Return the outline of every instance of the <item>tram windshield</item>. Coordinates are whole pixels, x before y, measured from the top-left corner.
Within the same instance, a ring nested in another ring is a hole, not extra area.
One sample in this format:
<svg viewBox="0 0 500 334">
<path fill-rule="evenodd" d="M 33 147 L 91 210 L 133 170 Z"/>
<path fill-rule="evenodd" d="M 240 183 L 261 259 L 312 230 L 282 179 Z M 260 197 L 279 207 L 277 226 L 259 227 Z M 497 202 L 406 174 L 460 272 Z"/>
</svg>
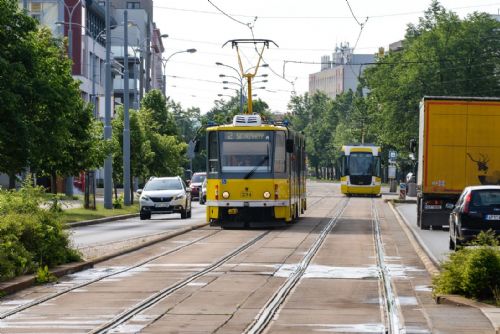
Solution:
<svg viewBox="0 0 500 334">
<path fill-rule="evenodd" d="M 373 164 L 374 162 L 373 156 L 371 153 L 359 152 L 352 152 L 349 157 L 349 174 L 357 176 L 362 175 L 372 175 L 374 168 Z"/>
<path fill-rule="evenodd" d="M 221 168 L 222 172 L 245 173 L 266 173 L 271 172 L 272 161 L 271 157 L 272 137 L 271 131 L 220 131 L 220 146 Z"/>
</svg>

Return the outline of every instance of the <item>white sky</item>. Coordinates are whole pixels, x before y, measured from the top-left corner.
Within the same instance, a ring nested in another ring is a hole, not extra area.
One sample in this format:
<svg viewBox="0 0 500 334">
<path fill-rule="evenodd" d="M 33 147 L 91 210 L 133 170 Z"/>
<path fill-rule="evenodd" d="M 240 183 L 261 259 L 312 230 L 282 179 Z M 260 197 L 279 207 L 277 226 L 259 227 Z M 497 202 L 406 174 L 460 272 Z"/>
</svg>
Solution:
<svg viewBox="0 0 500 334">
<path fill-rule="evenodd" d="M 233 39 L 252 38 L 250 29 L 222 14 L 206 0 L 154 0 L 154 20 L 162 34 L 169 34 L 169 38 L 163 40 L 165 47 L 165 58 L 177 51 L 193 48 L 197 49 L 196 54 L 182 53 L 174 55 L 166 65 L 167 81 L 167 94 L 184 107 L 199 107 L 204 114 L 213 107 L 215 99 L 219 99 L 218 94 L 236 95 L 234 90 L 224 90 L 222 80 L 236 80 L 229 78 L 220 79 L 219 74 L 236 75 L 233 70 L 214 65 L 217 61 L 238 68 L 236 52 L 230 45 L 222 46 L 226 41 Z M 276 73 L 283 75 L 283 62 L 293 60 L 320 63 L 322 55 L 331 55 L 336 45 L 347 42 L 353 47 L 361 29 L 351 14 L 346 0 L 211 0 L 211 2 L 235 19 L 244 23 L 253 23 L 255 38 L 272 39 L 280 48 L 272 46 L 264 51 L 264 59 Z M 354 53 L 376 53 L 381 46 L 387 50 L 388 44 L 403 39 L 407 23 L 417 23 L 418 19 L 429 6 L 431 0 L 349 0 L 350 6 L 360 22 L 367 20 Z M 268 73 L 268 83 L 255 83 L 254 87 L 265 85 L 266 89 L 274 91 L 255 90 L 259 97 L 268 103 L 272 111 L 286 112 L 292 85 L 266 68 L 261 68 L 258 74 Z M 493 0 L 442 0 L 441 5 L 454 11 L 462 17 L 475 11 L 498 14 L 500 3 Z M 308 74 L 320 71 L 320 65 L 286 63 L 285 77 L 294 82 L 297 95 L 308 91 Z M 256 53 L 253 47 L 242 45 L 242 58 L 245 69 L 256 65 Z M 255 82 L 265 78 L 255 78 Z M 237 84 L 230 87 L 238 88 Z"/>
</svg>

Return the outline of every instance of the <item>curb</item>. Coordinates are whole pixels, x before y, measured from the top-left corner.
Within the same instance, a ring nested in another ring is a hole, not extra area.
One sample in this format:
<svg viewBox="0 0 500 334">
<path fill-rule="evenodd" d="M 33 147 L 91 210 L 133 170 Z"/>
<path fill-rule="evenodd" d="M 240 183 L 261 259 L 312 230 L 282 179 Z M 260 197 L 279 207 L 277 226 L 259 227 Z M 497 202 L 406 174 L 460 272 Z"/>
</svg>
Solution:
<svg viewBox="0 0 500 334">
<path fill-rule="evenodd" d="M 80 271 L 91 268 L 96 264 L 140 249 L 169 239 L 199 228 L 201 228 L 209 225 L 209 223 L 204 223 L 198 224 L 183 228 L 179 230 L 175 230 L 159 238 L 107 255 L 95 259 L 90 261 L 79 262 L 66 264 L 55 267 L 50 272 L 58 278 L 67 275 Z M 32 275 L 25 275 L 17 277 L 10 281 L 0 283 L 0 297 L 6 295 L 11 294 L 30 287 L 36 284 L 35 277 L 32 273 Z"/>
<path fill-rule="evenodd" d="M 118 220 L 131 218 L 138 217 L 140 213 L 136 213 L 134 214 L 130 214 L 114 216 L 101 218 L 90 220 L 74 222 L 69 222 L 65 224 L 67 229 L 68 228 L 92 225 Z"/>
<path fill-rule="evenodd" d="M 494 306 L 479 302 L 457 295 L 438 295 L 434 297 L 437 304 L 447 304 L 472 307 L 479 309 L 490 322 L 496 334 L 500 334 L 500 309 Z M 425 248 L 421 246 L 420 238 L 407 226 L 404 219 L 399 212 L 394 206 L 394 202 L 390 200 L 386 201 L 395 215 L 398 222 L 404 231 L 430 275 L 432 276 L 436 275 L 440 272 L 438 267 L 431 258 Z"/>
</svg>

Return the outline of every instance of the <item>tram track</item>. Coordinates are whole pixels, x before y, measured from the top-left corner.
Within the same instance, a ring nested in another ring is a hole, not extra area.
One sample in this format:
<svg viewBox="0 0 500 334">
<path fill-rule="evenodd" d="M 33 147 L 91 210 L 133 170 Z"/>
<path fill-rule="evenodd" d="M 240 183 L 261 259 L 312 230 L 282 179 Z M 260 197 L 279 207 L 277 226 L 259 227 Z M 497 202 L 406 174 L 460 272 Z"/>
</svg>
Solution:
<svg viewBox="0 0 500 334">
<path fill-rule="evenodd" d="M 270 298 L 254 320 L 246 329 L 243 333 L 261 333 L 265 330 L 279 310 L 280 307 L 292 290 L 298 283 L 305 272 L 312 259 L 319 249 L 330 232 L 335 226 L 338 220 L 344 211 L 348 204 L 350 199 L 347 197 L 338 209 L 334 209 L 335 213 L 328 223 L 323 229 L 316 240 L 306 253 L 294 272 L 289 277 L 281 286 L 274 295 Z"/>
<path fill-rule="evenodd" d="M 75 285 L 54 293 L 42 297 L 24 304 L 20 305 L 13 309 L 0 314 L 0 320 L 1 320 L 38 305 L 73 291 L 114 276 L 125 273 L 145 265 L 162 257 L 176 252 L 221 232 L 221 230 L 217 230 L 212 233 L 195 239 L 187 243 L 166 251 L 155 255 L 125 268 L 105 274 L 90 280 Z"/>
<path fill-rule="evenodd" d="M 387 266 L 385 260 L 385 253 L 382 239 L 379 214 L 374 200 L 372 198 L 371 207 L 372 222 L 374 233 L 376 255 L 382 287 L 382 292 L 384 312 L 386 319 L 386 334 L 402 334 L 407 333 L 403 323 L 399 300 L 394 288 L 389 268 Z"/>
<path fill-rule="evenodd" d="M 335 226 L 342 215 L 350 200 L 346 200 L 336 211 L 334 215 L 305 255 L 296 269 L 267 302 L 253 321 L 246 329 L 244 333 L 252 334 L 263 333 L 267 331 L 276 314 L 278 314 L 288 296 L 297 285 L 304 274 L 309 264 L 320 248 L 327 236 Z M 372 198 L 371 203 L 371 221 L 373 230 L 373 234 L 377 265 L 379 274 L 379 278 L 381 299 L 383 300 L 381 314 L 385 327 L 385 334 L 405 334 L 406 332 L 399 301 L 392 282 L 390 271 L 385 260 L 385 253 L 382 239 L 379 214 L 374 200 Z"/>
<path fill-rule="evenodd" d="M 97 334 L 106 333 L 124 323 L 136 315 L 157 304 L 178 290 L 184 287 L 193 281 L 206 274 L 215 270 L 223 265 L 236 256 L 240 254 L 263 238 L 271 232 L 271 230 L 267 230 L 252 239 L 236 249 L 205 268 L 170 286 L 154 294 L 138 303 L 132 307 L 124 311 L 109 321 L 101 325 L 97 328 L 89 332 L 89 334 Z"/>
<path fill-rule="evenodd" d="M 196 239 L 172 249 L 160 253 L 122 269 L 101 275 L 93 279 L 77 284 L 56 292 L 48 294 L 44 296 L 20 305 L 18 305 L 12 309 L 0 313 L 0 320 L 3 320 L 16 314 L 56 298 L 89 285 L 130 271 L 136 269 L 160 258 L 179 251 L 187 247 L 195 244 L 218 233 L 222 232 L 222 230 L 215 230 L 214 232 Z M 318 199 L 310 204 L 311 208 L 317 205 L 326 196 L 319 196 Z"/>
</svg>

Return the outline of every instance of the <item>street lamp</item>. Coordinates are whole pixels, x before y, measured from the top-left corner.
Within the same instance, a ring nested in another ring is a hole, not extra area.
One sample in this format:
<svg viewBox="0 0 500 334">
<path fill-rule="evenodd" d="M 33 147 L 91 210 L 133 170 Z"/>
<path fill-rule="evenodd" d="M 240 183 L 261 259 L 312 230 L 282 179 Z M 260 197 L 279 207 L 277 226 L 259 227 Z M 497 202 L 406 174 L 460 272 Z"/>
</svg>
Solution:
<svg viewBox="0 0 500 334">
<path fill-rule="evenodd" d="M 219 75 L 219 77 L 231 77 L 236 79 L 239 80 L 240 84 L 239 83 L 240 88 L 239 92 L 240 98 L 240 114 L 244 113 L 243 112 L 243 78 L 240 73 L 237 69 L 229 65 L 224 64 L 220 62 L 218 62 L 214 63 L 218 66 L 221 66 L 229 68 L 233 70 L 237 73 L 238 77 L 224 75 L 222 74 Z M 228 89 L 229 88 L 224 87 L 224 89 Z M 226 83 L 228 82 L 224 82 L 222 83 Z"/>
<path fill-rule="evenodd" d="M 178 51 L 173 53 L 169 56 L 167 58 L 163 58 L 161 59 L 163 67 L 163 94 L 165 98 L 166 96 L 166 65 L 167 63 L 174 55 L 182 53 L 194 53 L 198 51 L 192 47 L 191 49 L 189 49 Z"/>
<path fill-rule="evenodd" d="M 67 12 L 69 21 L 68 28 L 68 57 L 71 59 L 72 63 L 72 70 L 73 68 L 73 60 L 72 56 L 73 52 L 72 47 L 72 37 L 73 39 L 72 32 L 72 18 L 75 10 L 77 9 L 81 2 L 81 0 L 77 0 L 77 2 L 71 6 L 72 7 L 66 5 L 65 0 L 59 0 L 63 5 L 65 9 Z"/>
</svg>

